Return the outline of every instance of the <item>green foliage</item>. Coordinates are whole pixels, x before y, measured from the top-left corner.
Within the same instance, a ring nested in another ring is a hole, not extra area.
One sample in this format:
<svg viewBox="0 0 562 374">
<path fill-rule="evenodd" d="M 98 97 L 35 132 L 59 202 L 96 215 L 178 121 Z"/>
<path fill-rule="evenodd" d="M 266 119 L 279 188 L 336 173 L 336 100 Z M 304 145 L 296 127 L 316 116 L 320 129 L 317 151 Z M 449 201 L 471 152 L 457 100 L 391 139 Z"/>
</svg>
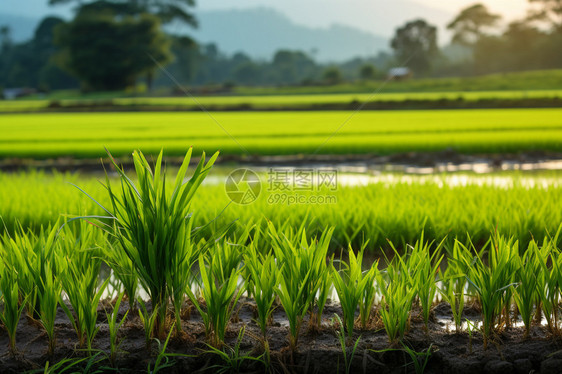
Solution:
<svg viewBox="0 0 562 374">
<path fill-rule="evenodd" d="M 133 155 L 138 185 L 133 182 L 117 164 L 113 157 L 108 153 L 120 177 L 120 191 L 112 189 L 110 179 L 106 175 L 106 187 L 111 206 L 111 211 L 104 207 L 106 218 L 113 221 L 104 226 L 117 240 L 131 262 L 141 283 L 150 296 L 154 310 L 158 313 L 155 328 L 158 336 L 164 336 L 168 301 L 173 295 L 170 289 L 172 281 L 181 268 L 178 264 L 185 260 L 188 237 L 190 215 L 188 215 L 190 204 L 198 188 L 207 175 L 218 156 L 218 152 L 205 164 L 204 152 L 199 163 L 189 181 L 185 182 L 192 150 L 190 149 L 187 153 L 169 194 L 166 183 L 166 173 L 162 169 L 162 151 L 156 162 L 154 171 L 141 152 L 135 151 Z"/>
<path fill-rule="evenodd" d="M 151 76 L 159 64 L 165 63 L 171 59 L 168 40 L 161 30 L 159 18 L 149 14 L 141 14 L 136 16 L 116 14 L 109 10 L 105 9 L 100 12 L 79 11 L 76 17 L 69 23 L 59 26 L 56 31 L 56 43 L 62 47 L 60 58 L 62 67 L 80 80 L 84 90 L 121 90 L 134 85 L 136 80 L 139 76 L 147 74 Z"/>
<path fill-rule="evenodd" d="M 87 343 L 87 349 L 91 353 L 93 340 L 99 329 L 96 325 L 98 314 L 98 308 L 100 300 L 107 286 L 110 279 L 102 280 L 100 273 L 102 262 L 100 250 L 90 247 L 95 243 L 94 234 L 94 227 L 82 222 L 79 232 L 80 236 L 74 234 L 68 225 L 60 232 L 58 242 L 62 257 L 67 266 L 60 276 L 64 290 L 72 307 L 72 311 L 62 302 L 61 306 L 72 323 L 77 333 L 79 341 L 79 347 L 83 348 Z"/>
<path fill-rule="evenodd" d="M 276 289 L 278 296 L 288 319 L 290 328 L 289 345 L 293 352 L 297 349 L 299 334 L 303 319 L 307 312 L 312 310 L 316 301 L 316 294 L 325 283 L 325 279 L 329 269 L 326 264 L 327 255 L 329 243 L 334 229 L 330 228 L 325 230 L 319 239 L 312 239 L 309 243 L 303 224 L 296 233 L 290 231 L 280 234 L 270 222 L 269 227 L 269 234 L 272 240 L 273 249 L 280 268 L 281 276 L 280 288 Z M 324 300 L 319 301 L 319 309 L 316 317 L 319 324 L 321 315 Z"/>
<path fill-rule="evenodd" d="M 238 300 L 244 291 L 244 287 L 239 285 L 239 278 L 242 273 L 241 266 L 241 253 L 233 246 L 225 242 L 221 242 L 216 244 L 206 259 L 203 255 L 199 255 L 199 268 L 201 276 L 201 297 L 205 303 L 206 309 L 191 289 L 187 288 L 187 294 L 191 301 L 196 307 L 203 319 L 207 339 L 211 345 L 218 348 L 224 344 L 224 338 L 228 324 Z"/>
<path fill-rule="evenodd" d="M 126 311 L 120 322 L 117 322 L 117 318 L 119 313 L 119 309 L 124 295 L 122 292 L 117 299 L 111 313 L 106 313 L 108 323 L 108 327 L 110 338 L 110 345 L 109 360 L 112 366 L 115 367 L 118 350 L 121 343 L 118 339 L 118 332 L 121 327 L 126 320 L 130 310 Z"/>
<path fill-rule="evenodd" d="M 264 255 L 259 252 L 256 245 L 252 242 L 245 254 L 244 259 L 245 266 L 250 276 L 246 280 L 246 288 L 248 292 L 253 298 L 256 303 L 258 317 L 257 322 L 261 330 L 264 339 L 266 338 L 267 328 L 273 312 L 273 304 L 275 300 L 276 291 L 280 282 L 280 272 L 274 256 L 272 253 Z"/>
<path fill-rule="evenodd" d="M 344 324 L 341 319 L 337 314 L 334 314 L 334 317 L 337 322 L 339 326 L 340 330 L 336 332 L 344 358 L 345 372 L 347 374 L 351 373 L 351 366 L 361 337 L 358 337 L 353 346 L 348 357 L 348 349 L 347 345 L 346 332 L 344 328 Z M 349 332 L 347 337 L 350 337 Z M 339 364 L 338 366 L 338 373 L 339 371 Z"/>
<path fill-rule="evenodd" d="M 468 282 L 474 287 L 478 301 L 481 306 L 482 322 L 482 332 L 484 340 L 484 347 L 486 348 L 489 340 L 500 322 L 501 314 L 509 308 L 510 302 L 511 289 L 515 284 L 515 261 L 518 251 L 518 243 L 511 240 L 507 240 L 497 234 L 492 242 L 488 242 L 489 244 L 487 262 L 483 257 L 483 250 L 477 253 L 472 260 L 463 257 L 463 260 L 468 270 L 467 277 Z"/>
<path fill-rule="evenodd" d="M 16 348 L 16 333 L 20 317 L 25 306 L 25 299 L 20 303 L 20 291 L 17 282 L 17 274 L 14 269 L 6 267 L 6 264 L 0 262 L 0 285 L 1 299 L 3 303 L 3 308 L 0 314 L 0 319 L 8 334 L 9 340 L 10 350 L 14 355 Z"/>
<path fill-rule="evenodd" d="M 401 65 L 411 66 L 415 72 L 423 75 L 428 73 L 431 68 L 432 61 L 438 53 L 437 38 L 437 28 L 429 24 L 425 21 L 421 19 L 417 19 L 409 22 L 396 30 L 395 35 L 391 41 L 391 46 L 394 50 L 396 57 Z"/>
<path fill-rule="evenodd" d="M 365 327 L 367 321 L 369 316 L 366 312 L 370 312 L 369 304 L 372 308 L 372 301 L 374 297 L 374 281 L 377 271 L 377 262 L 371 266 L 369 270 L 364 273 L 362 269 L 363 261 L 363 249 L 356 256 L 351 247 L 348 251 L 348 264 L 342 261 L 339 272 L 332 264 L 332 276 L 334 287 L 337 293 L 342 309 L 345 329 L 348 338 L 352 337 L 355 320 L 355 313 L 359 305 L 365 300 L 365 304 L 368 308 L 363 309 L 363 313 L 368 315 L 361 315 L 362 326 Z M 369 295 L 365 298 L 364 299 L 364 295 Z"/>
</svg>

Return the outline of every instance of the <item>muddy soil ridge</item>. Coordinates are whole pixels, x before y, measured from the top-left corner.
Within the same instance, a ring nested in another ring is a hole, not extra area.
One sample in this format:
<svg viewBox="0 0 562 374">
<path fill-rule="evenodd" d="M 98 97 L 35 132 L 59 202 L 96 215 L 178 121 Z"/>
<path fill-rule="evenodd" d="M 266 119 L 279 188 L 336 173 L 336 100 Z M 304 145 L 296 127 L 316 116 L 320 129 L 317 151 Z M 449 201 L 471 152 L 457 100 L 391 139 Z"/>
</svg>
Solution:
<svg viewBox="0 0 562 374">
<path fill-rule="evenodd" d="M 485 351 L 480 333 L 456 333 L 448 328 L 447 321 L 452 318 L 449 304 L 441 303 L 435 307 L 427 334 L 415 309 L 412 314 L 411 327 L 403 342 L 410 350 L 418 352 L 415 357 L 421 365 L 427 360 L 426 373 L 444 374 L 487 373 L 493 374 L 532 373 L 550 374 L 562 372 L 562 339 L 549 334 L 544 326 L 533 326 L 530 338 L 523 338 L 523 328 L 512 327 L 499 331 Z M 228 347 L 235 347 L 240 329 L 246 328 L 240 344 L 240 356 L 261 357 L 257 360 L 241 359 L 240 372 L 257 373 L 266 371 L 282 373 L 345 373 L 345 362 L 337 335 L 334 314 L 342 315 L 339 305 L 330 303 L 325 307 L 321 331 L 309 331 L 306 319 L 299 339 L 298 351 L 293 354 L 287 349 L 288 323 L 280 307 L 275 310 L 272 324 L 268 329 L 268 340 L 271 352 L 268 368 L 264 364 L 263 347 L 260 330 L 253 320 L 255 307 L 251 299 L 242 298 L 239 303 L 239 309 L 231 321 L 227 334 L 225 352 L 232 353 Z M 0 372 L 5 373 L 17 373 L 42 369 L 48 360 L 51 364 L 65 359 L 76 360 L 87 356 L 86 352 L 78 350 L 76 334 L 63 311 L 59 310 L 56 322 L 57 345 L 54 357 L 47 357 L 47 337 L 36 323 L 24 317 L 20 321 L 17 336 L 17 353 L 14 357 L 8 350 L 8 338 L 5 332 L 0 333 Z M 130 314 L 120 331 L 121 347 L 114 367 L 105 358 L 109 350 L 109 331 L 103 308 L 113 308 L 108 300 L 101 303 L 98 321 L 100 330 L 94 341 L 95 368 L 103 372 L 118 372 L 129 373 L 146 372 L 149 364 L 153 366 L 158 350 L 157 342 L 152 343 L 151 351 L 147 351 L 143 327 L 137 315 Z M 216 354 L 210 353 L 210 348 L 206 345 L 203 323 L 194 308 L 192 313 L 185 313 L 182 319 L 182 334 L 171 337 L 167 351 L 170 366 L 162 370 L 167 373 L 204 372 L 215 373 L 229 365 Z M 413 358 L 400 344 L 391 347 L 380 321 L 373 320 L 368 330 L 356 330 L 353 340 L 360 339 L 350 367 L 352 373 L 415 373 Z M 476 319 L 480 312 L 469 305 L 464 312 L 464 318 Z M 127 307 L 122 303 L 119 319 L 123 317 Z M 86 360 L 71 370 L 83 370 Z M 348 347 L 348 358 L 353 349 Z"/>
</svg>

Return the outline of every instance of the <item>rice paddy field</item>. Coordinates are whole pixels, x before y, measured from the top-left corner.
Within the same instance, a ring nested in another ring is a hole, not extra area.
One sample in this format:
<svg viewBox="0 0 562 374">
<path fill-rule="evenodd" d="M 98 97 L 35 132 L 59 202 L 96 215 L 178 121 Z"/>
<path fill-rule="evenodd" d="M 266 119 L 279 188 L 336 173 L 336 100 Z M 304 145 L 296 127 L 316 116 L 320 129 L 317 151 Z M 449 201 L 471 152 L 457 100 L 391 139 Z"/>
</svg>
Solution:
<svg viewBox="0 0 562 374">
<path fill-rule="evenodd" d="M 179 156 L 190 146 L 204 150 L 221 150 L 224 155 L 241 155 L 350 154 L 388 154 L 408 152 L 431 152 L 449 149 L 462 153 L 513 153 L 538 150 L 558 152 L 562 151 L 562 109 L 520 109 L 516 110 L 467 110 L 360 112 L 266 112 L 206 113 L 82 113 L 24 114 L 4 115 L 0 116 L 0 157 L 43 158 L 71 156 L 75 158 L 94 158 L 103 156 L 103 147 L 109 147 L 116 156 L 130 154 L 131 149 L 139 148 L 148 154 L 155 154 L 163 147 L 170 156 Z"/>
<path fill-rule="evenodd" d="M 0 156 L 3 166 L 45 160 L 54 165 L 103 157 L 106 172 L 39 170 L 0 171 L 0 365 L 3 372 L 245 372 L 298 373 L 318 372 L 449 373 L 556 373 L 560 365 L 562 262 L 562 170 L 508 171 L 491 164 L 505 156 L 524 159 L 524 154 L 562 155 L 562 108 L 398 111 L 335 111 L 14 113 L 0 114 Z M 332 157 L 430 155 L 443 151 L 478 159 L 494 172 L 461 171 L 423 174 L 341 168 L 332 184 L 312 185 L 310 189 L 283 188 L 275 178 L 308 170 L 317 174 L 333 167 L 305 161 L 314 156 Z M 201 100 L 223 100 L 221 105 L 300 105 L 368 100 L 367 94 L 222 97 Z M 491 98 L 557 97 L 560 91 L 463 92 L 464 100 Z M 218 163 L 221 159 L 264 160 L 286 155 L 301 160 L 297 167 Z M 118 105 L 188 105 L 189 99 L 151 98 L 110 99 Z M 389 100 L 457 98 L 458 91 L 415 94 L 386 94 Z M 42 110 L 47 101 L 0 103 L 0 112 Z M 256 179 L 238 179 L 235 169 L 253 170 Z M 235 199 L 241 188 L 244 192 L 246 200 Z"/>
<path fill-rule="evenodd" d="M 256 110 L 265 109 L 281 109 L 285 108 L 302 109 L 311 109 L 334 105 L 358 105 L 362 103 L 393 102 L 415 102 L 448 101 L 471 102 L 491 100 L 517 100 L 523 103 L 527 100 L 536 100 L 562 99 L 562 90 L 545 90 L 462 91 L 390 93 L 378 93 L 374 92 L 364 93 L 304 94 L 282 95 L 278 94 L 262 95 L 203 96 L 189 97 L 135 97 L 124 98 L 112 97 L 103 99 L 97 98 L 69 98 L 57 100 L 47 99 L 26 99 L 7 101 L 0 101 L 0 113 L 44 111 L 50 109 L 62 110 L 60 109 L 85 108 L 99 106 L 113 107 L 115 110 L 141 108 L 145 110 L 150 109 L 166 108 L 170 110 L 198 110 L 200 106 L 219 109 L 224 108 L 237 109 L 251 108 Z"/>
</svg>

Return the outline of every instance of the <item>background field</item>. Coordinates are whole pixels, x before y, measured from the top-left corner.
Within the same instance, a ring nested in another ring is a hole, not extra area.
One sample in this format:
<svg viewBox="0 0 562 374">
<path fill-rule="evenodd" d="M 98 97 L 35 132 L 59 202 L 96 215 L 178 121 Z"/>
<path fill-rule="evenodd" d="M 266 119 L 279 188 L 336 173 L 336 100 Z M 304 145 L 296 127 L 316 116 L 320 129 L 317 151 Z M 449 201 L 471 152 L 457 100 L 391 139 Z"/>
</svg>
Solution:
<svg viewBox="0 0 562 374">
<path fill-rule="evenodd" d="M 346 248 L 349 242 L 356 249 L 368 240 L 370 249 L 388 248 L 387 238 L 401 246 L 405 243 L 413 243 L 424 229 L 428 239 L 440 240 L 446 237 L 466 240 L 467 234 L 477 243 L 481 244 L 490 237 L 490 232 L 496 229 L 502 234 L 514 236 L 525 243 L 532 237 L 542 239 L 548 232 L 555 233 L 562 220 L 562 211 L 556 208 L 562 195 L 561 172 L 545 172 L 538 174 L 513 173 L 479 177 L 468 174 L 457 174 L 450 176 L 417 176 L 383 175 L 365 186 L 345 185 L 343 175 L 336 191 L 298 192 L 304 195 L 336 196 L 337 202 L 325 204 L 281 204 L 269 199 L 277 192 L 268 190 L 267 175 L 262 175 L 262 192 L 257 201 L 249 205 L 230 204 L 224 188 L 227 169 L 211 172 L 209 183 L 202 187 L 192 207 L 198 225 L 213 219 L 226 207 L 216 227 L 236 220 L 241 228 L 253 224 L 266 225 L 266 219 L 272 220 L 278 227 L 298 227 L 308 216 L 310 220 L 308 234 L 313 235 L 326 227 L 335 226 L 332 248 Z M 36 229 L 54 222 L 62 215 L 101 214 L 101 209 L 69 183 L 78 185 L 102 203 L 107 204 L 105 191 L 97 179 L 104 181 L 103 176 L 31 172 L 33 173 L 0 174 L 0 200 L 2 204 L 2 219 L 11 230 L 18 221 L 24 226 Z"/>
<path fill-rule="evenodd" d="M 34 157 L 39 158 L 69 156 L 81 158 L 103 156 L 103 146 L 109 147 L 115 155 L 125 155 L 138 148 L 147 153 L 154 153 L 164 147 L 168 155 L 182 155 L 189 146 L 208 151 L 221 150 L 223 155 L 263 155 L 286 154 L 386 154 L 417 151 L 435 151 L 451 149 L 464 153 L 511 153 L 536 150 L 551 151 L 562 151 L 562 109 L 523 109 L 519 110 L 488 110 L 360 112 L 353 116 L 351 112 L 284 112 L 196 113 L 107 113 L 3 115 L 0 124 L 0 157 Z"/>
</svg>

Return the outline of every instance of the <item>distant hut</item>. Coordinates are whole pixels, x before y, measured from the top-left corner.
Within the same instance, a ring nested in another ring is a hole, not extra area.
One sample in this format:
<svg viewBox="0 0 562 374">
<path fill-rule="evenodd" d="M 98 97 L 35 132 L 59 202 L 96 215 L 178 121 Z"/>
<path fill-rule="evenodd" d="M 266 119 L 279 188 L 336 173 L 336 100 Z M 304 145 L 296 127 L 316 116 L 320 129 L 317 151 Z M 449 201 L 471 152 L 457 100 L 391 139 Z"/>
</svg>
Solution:
<svg viewBox="0 0 562 374">
<path fill-rule="evenodd" d="M 392 68 L 388 71 L 388 75 L 387 76 L 389 80 L 393 80 L 398 81 L 405 80 L 409 79 L 413 77 L 413 74 L 409 67 L 397 67 L 396 68 Z"/>
</svg>

